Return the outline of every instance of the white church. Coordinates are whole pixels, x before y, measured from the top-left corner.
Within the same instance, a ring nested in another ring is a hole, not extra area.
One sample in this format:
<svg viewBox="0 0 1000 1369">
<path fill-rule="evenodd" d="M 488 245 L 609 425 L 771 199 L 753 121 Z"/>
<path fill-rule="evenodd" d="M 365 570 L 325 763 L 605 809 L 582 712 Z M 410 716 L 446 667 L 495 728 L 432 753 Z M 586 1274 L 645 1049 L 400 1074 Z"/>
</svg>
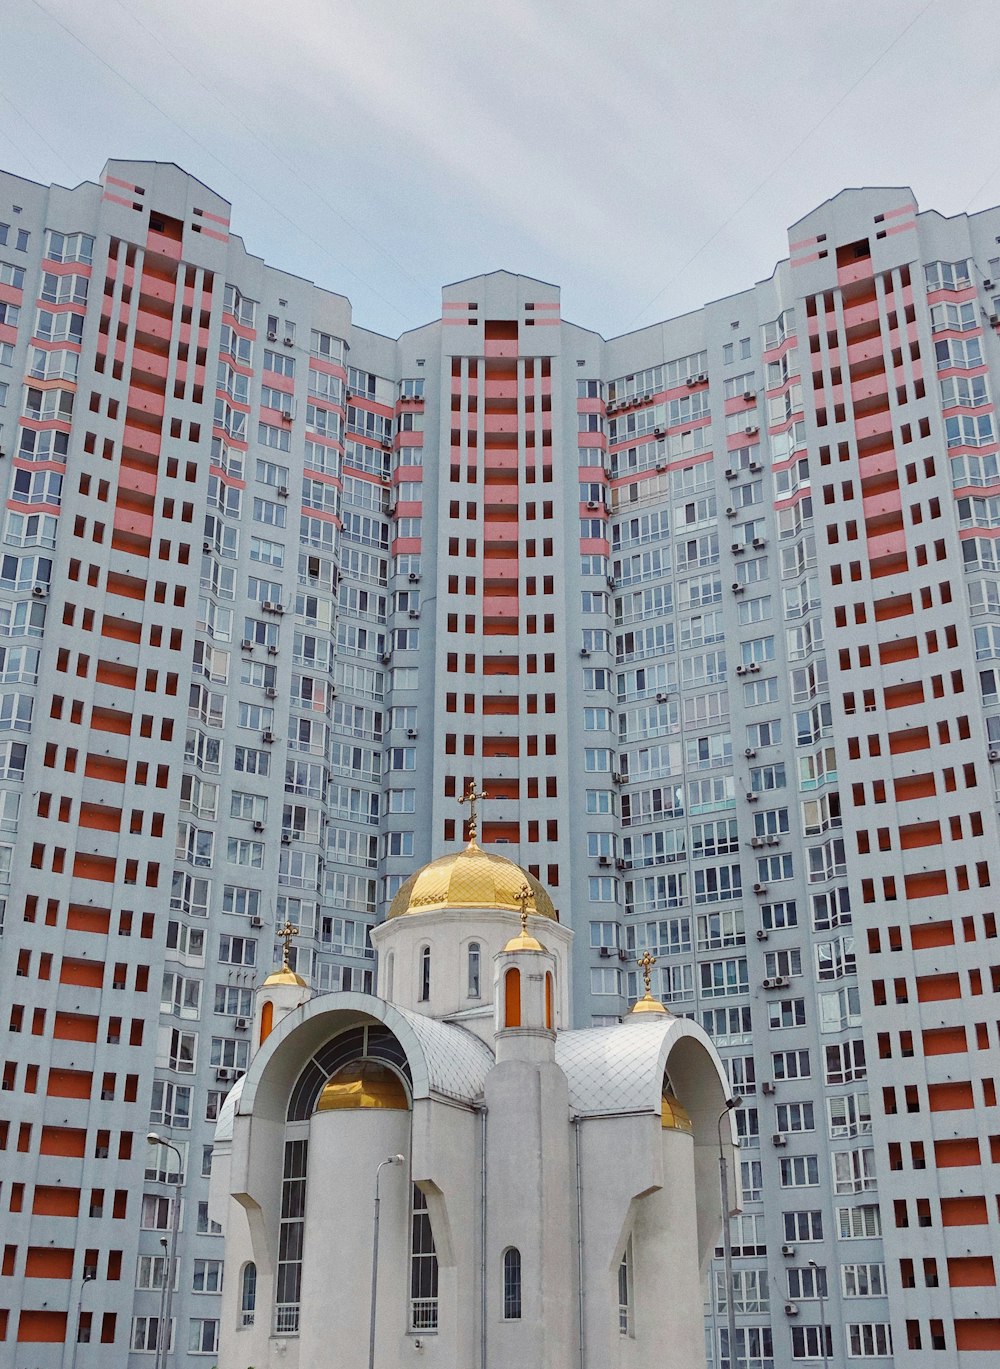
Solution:
<svg viewBox="0 0 1000 1369">
<path fill-rule="evenodd" d="M 212 1172 L 212 1214 L 224 1226 L 226 1272 L 218 1369 L 401 1369 L 622 1369 L 655 1361 L 665 1369 L 697 1369 L 705 1364 L 702 1276 L 721 1229 L 718 1122 L 729 1097 L 724 1069 L 708 1037 L 694 1022 L 672 1016 L 648 993 L 641 999 L 620 1026 L 568 1030 L 570 930 L 560 924 L 547 891 L 512 861 L 477 846 L 474 822 L 468 847 L 430 863 L 401 886 L 386 922 L 371 933 L 378 952 L 377 994 L 313 993 L 286 964 L 258 990 L 254 1028 L 257 1054 L 227 1100 L 217 1127 Z M 731 1168 L 733 1137 L 726 1117 L 723 1150 Z"/>
</svg>

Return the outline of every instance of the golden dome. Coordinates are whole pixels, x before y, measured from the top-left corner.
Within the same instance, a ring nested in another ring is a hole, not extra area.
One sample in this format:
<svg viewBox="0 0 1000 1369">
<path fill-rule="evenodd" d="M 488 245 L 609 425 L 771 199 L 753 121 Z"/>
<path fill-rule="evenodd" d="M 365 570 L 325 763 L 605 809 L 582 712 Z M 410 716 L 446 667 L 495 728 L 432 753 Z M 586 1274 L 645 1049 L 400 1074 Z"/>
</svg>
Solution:
<svg viewBox="0 0 1000 1369">
<path fill-rule="evenodd" d="M 647 1013 L 667 1015 L 667 1010 L 662 1003 L 653 996 L 649 988 L 647 988 L 644 996 L 635 1003 L 631 1010 L 631 1014 L 643 1014 Z"/>
<path fill-rule="evenodd" d="M 265 980 L 262 987 L 285 986 L 308 988 L 307 982 L 295 972 L 288 968 L 284 968 L 270 974 Z"/>
<path fill-rule="evenodd" d="M 665 1090 L 661 1100 L 661 1122 L 662 1128 L 680 1131 L 689 1134 L 693 1134 L 693 1125 L 688 1112 L 672 1092 Z"/>
<path fill-rule="evenodd" d="M 315 1108 L 316 1112 L 343 1110 L 375 1109 L 408 1110 L 409 1103 L 403 1083 L 397 1074 L 384 1063 L 368 1059 L 361 1059 L 344 1067 L 332 1076 L 321 1092 Z"/>
<path fill-rule="evenodd" d="M 555 910 L 548 894 L 537 880 L 507 858 L 481 849 L 473 839 L 464 849 L 436 859 L 408 878 L 395 895 L 388 914 L 390 918 L 413 913 L 450 908 L 473 908 L 500 909 L 517 913 L 521 911 L 520 891 L 527 884 L 531 894 L 527 907 L 529 914 L 556 920 Z"/>
<path fill-rule="evenodd" d="M 509 940 L 503 948 L 505 953 L 525 951 L 544 952 L 546 948 L 524 928 L 517 935 Z"/>
</svg>

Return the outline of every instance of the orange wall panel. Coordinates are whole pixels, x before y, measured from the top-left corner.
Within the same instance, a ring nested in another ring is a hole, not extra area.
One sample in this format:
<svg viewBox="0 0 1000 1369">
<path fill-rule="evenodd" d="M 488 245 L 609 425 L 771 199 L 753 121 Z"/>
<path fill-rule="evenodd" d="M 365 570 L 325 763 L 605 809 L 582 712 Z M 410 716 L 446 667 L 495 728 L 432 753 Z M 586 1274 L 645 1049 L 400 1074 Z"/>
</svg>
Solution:
<svg viewBox="0 0 1000 1369">
<path fill-rule="evenodd" d="M 78 1189 L 66 1187 L 44 1186 L 36 1186 L 33 1197 L 32 1212 L 36 1215 L 61 1216 L 76 1218 L 79 1214 L 80 1194 Z"/>
<path fill-rule="evenodd" d="M 113 883 L 115 879 L 116 862 L 114 858 L 79 852 L 74 856 L 73 873 L 74 877 L 105 883 Z"/>
<path fill-rule="evenodd" d="M 917 975 L 916 980 L 917 998 L 919 1002 L 931 1002 L 961 998 L 961 983 L 957 973 L 935 975 Z"/>
<path fill-rule="evenodd" d="M 100 988 L 103 984 L 104 968 L 103 962 L 77 959 L 65 957 L 61 964 L 59 978 L 60 983 Z"/>
<path fill-rule="evenodd" d="M 911 943 L 914 950 L 935 947 L 955 945 L 954 926 L 950 920 L 945 920 L 910 926 Z"/>
<path fill-rule="evenodd" d="M 996 1286 L 996 1277 L 992 1257 L 988 1255 L 949 1258 L 947 1262 L 949 1283 L 955 1287 Z"/>
<path fill-rule="evenodd" d="M 904 888 L 907 899 L 916 899 L 946 895 L 948 892 L 947 875 L 945 870 L 931 870 L 904 876 Z"/>
<path fill-rule="evenodd" d="M 962 1052 L 967 1051 L 967 1045 L 965 1028 L 961 1026 L 943 1028 L 925 1029 L 922 1034 L 922 1039 L 924 1054 L 928 1056 Z"/>
<path fill-rule="evenodd" d="M 928 1085 L 928 1098 L 931 1111 L 965 1110 L 974 1108 L 973 1084 L 967 1081 L 955 1081 Z"/>
<path fill-rule="evenodd" d="M 87 1134 L 84 1129 L 53 1126 L 43 1126 L 41 1136 L 40 1153 L 53 1156 L 74 1157 L 81 1157 L 85 1156 Z"/>
<path fill-rule="evenodd" d="M 110 927 L 110 909 L 93 907 L 76 904 L 70 904 L 67 910 L 66 926 L 68 930 L 108 935 Z"/>
<path fill-rule="evenodd" d="M 98 1017 L 64 1012 L 57 1012 L 55 1017 L 53 1036 L 58 1039 L 86 1042 L 96 1042 L 98 1034 Z"/>
<path fill-rule="evenodd" d="M 49 1247 L 36 1247 L 28 1247 L 25 1268 L 25 1277 L 33 1278 L 71 1279 L 73 1270 L 74 1252 L 72 1248 Z"/>
<path fill-rule="evenodd" d="M 88 777 L 124 785 L 127 778 L 127 763 L 123 760 L 88 753 L 85 764 L 84 773 Z"/>
<path fill-rule="evenodd" d="M 17 1336 L 18 1343 L 63 1343 L 66 1337 L 68 1313 L 49 1310 L 37 1310 L 23 1309 L 20 1314 Z"/>
<path fill-rule="evenodd" d="M 949 1226 L 986 1225 L 989 1219 L 986 1199 L 982 1196 L 973 1195 L 942 1198 L 941 1203 L 942 1225 Z"/>
<path fill-rule="evenodd" d="M 966 1166 L 978 1166 L 981 1159 L 978 1137 L 961 1137 L 934 1141 L 934 1148 L 937 1167 Z"/>
<path fill-rule="evenodd" d="M 54 1068 L 49 1071 L 46 1092 L 49 1097 L 80 1098 L 89 1098 L 93 1081 L 93 1074 L 89 1071 Z"/>
<path fill-rule="evenodd" d="M 956 1319 L 954 1324 L 956 1349 L 962 1351 L 1000 1350 L 1000 1319 L 992 1318 Z"/>
</svg>

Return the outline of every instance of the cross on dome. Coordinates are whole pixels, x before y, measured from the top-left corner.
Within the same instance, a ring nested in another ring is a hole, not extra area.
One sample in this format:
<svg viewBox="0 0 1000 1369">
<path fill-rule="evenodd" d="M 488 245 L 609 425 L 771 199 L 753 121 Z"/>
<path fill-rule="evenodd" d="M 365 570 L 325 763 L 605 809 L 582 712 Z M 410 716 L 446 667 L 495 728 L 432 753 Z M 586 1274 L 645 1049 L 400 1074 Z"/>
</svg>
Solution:
<svg viewBox="0 0 1000 1369">
<path fill-rule="evenodd" d="M 470 843 L 475 842 L 478 834 L 478 817 L 477 804 L 488 797 L 484 791 L 476 792 L 476 780 L 470 780 L 467 793 L 457 800 L 459 804 L 469 804 L 470 814 L 468 821 L 469 837 Z"/>
<path fill-rule="evenodd" d="M 298 934 L 298 927 L 294 925 L 286 918 L 284 925 L 276 929 L 276 936 L 283 941 L 283 949 L 282 972 L 288 972 L 290 968 L 289 958 L 291 942 Z"/>
</svg>

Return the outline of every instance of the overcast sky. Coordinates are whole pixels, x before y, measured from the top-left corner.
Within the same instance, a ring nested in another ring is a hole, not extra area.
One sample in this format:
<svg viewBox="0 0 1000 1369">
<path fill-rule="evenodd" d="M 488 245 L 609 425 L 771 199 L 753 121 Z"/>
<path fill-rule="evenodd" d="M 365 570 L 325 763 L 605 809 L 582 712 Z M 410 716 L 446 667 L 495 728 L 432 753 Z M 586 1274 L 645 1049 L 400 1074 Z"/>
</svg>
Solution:
<svg viewBox="0 0 1000 1369">
<path fill-rule="evenodd" d="M 254 254 L 351 297 L 356 323 L 394 335 L 437 315 L 442 284 L 500 266 L 562 285 L 564 316 L 609 336 L 692 308 L 765 278 L 787 250 L 786 227 L 847 184 L 911 185 L 921 206 L 953 215 L 1000 201 L 1000 93 L 995 0 L 466 0 L 2 0 L 0 11 L 0 167 L 45 183 L 96 180 L 108 157 L 176 161 L 233 203 L 233 226 Z"/>
</svg>

